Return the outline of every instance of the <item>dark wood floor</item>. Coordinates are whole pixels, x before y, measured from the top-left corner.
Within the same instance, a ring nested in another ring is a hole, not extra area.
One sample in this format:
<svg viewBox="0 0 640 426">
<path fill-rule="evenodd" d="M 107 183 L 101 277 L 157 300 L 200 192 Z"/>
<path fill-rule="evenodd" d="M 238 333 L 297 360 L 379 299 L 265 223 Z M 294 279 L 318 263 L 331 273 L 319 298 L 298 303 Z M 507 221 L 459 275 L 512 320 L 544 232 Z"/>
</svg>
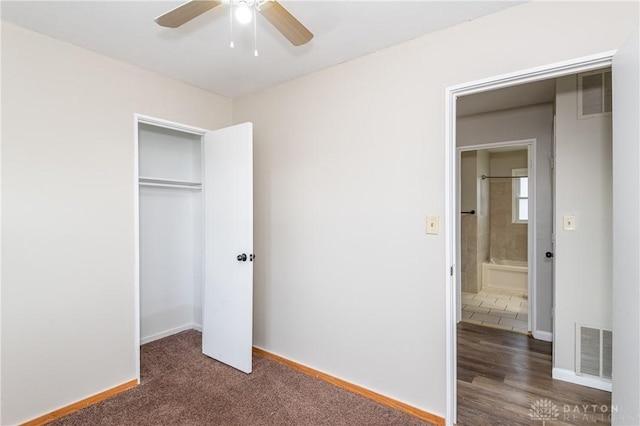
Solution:
<svg viewBox="0 0 640 426">
<path fill-rule="evenodd" d="M 549 420 L 548 425 L 610 424 L 609 414 L 611 401 L 610 393 L 551 379 L 551 344 L 524 335 L 460 322 L 458 326 L 458 349 L 457 380 L 458 426 L 490 425 L 495 426 L 543 425 L 543 420 Z"/>
</svg>

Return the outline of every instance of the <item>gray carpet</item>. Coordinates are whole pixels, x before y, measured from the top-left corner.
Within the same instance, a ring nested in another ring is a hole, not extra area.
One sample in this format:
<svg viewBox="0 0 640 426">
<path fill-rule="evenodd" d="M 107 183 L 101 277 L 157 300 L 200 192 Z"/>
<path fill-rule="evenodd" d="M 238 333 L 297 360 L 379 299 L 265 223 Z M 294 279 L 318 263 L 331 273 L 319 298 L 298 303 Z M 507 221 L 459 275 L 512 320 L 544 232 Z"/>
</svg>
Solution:
<svg viewBox="0 0 640 426">
<path fill-rule="evenodd" d="M 142 383 L 137 387 L 51 423 L 53 425 L 241 425 L 404 425 L 409 426 L 430 424 L 304 374 L 271 360 L 253 356 L 253 373 L 247 375 L 201 354 L 201 333 L 194 331 L 186 331 L 142 346 L 141 353 Z"/>
</svg>

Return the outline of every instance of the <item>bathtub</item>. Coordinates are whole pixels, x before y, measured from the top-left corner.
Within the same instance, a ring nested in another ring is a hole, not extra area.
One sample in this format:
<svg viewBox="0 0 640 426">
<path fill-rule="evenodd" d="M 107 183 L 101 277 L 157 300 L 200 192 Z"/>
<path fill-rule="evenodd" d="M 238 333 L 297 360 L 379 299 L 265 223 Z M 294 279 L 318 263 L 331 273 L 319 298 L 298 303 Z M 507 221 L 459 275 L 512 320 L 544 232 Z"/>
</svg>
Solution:
<svg viewBox="0 0 640 426">
<path fill-rule="evenodd" d="M 528 292 L 528 267 L 526 261 L 503 260 L 497 259 L 492 259 L 482 264 L 482 288 L 494 288 L 507 290 Z"/>
</svg>

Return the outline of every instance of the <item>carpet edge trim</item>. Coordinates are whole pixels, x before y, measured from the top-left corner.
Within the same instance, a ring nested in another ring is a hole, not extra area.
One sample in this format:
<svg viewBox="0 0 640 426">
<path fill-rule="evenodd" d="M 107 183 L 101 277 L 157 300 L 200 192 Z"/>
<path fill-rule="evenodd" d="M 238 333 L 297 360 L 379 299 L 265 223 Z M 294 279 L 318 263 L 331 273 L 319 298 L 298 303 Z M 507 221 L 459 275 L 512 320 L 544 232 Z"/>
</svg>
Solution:
<svg viewBox="0 0 640 426">
<path fill-rule="evenodd" d="M 21 424 L 21 426 L 38 426 L 43 425 L 63 417 L 87 407 L 107 399 L 120 393 L 135 387 L 138 385 L 137 379 L 134 379 L 94 395 L 73 403 Z"/>
<path fill-rule="evenodd" d="M 346 381 L 298 363 L 254 346 L 253 351 L 254 355 L 260 356 L 277 362 L 292 368 L 298 371 L 329 383 L 351 392 L 365 397 L 383 405 L 403 412 L 415 417 L 429 422 L 439 426 L 445 426 L 445 418 L 419 409 L 410 405 L 399 401 Z"/>
</svg>

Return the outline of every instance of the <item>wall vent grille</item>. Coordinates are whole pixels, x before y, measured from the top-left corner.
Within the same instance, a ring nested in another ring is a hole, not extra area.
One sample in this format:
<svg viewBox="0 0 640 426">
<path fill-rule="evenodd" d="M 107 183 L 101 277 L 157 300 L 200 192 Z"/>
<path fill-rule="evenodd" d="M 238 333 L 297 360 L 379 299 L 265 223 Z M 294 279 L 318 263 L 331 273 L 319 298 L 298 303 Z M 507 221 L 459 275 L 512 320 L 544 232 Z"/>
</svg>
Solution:
<svg viewBox="0 0 640 426">
<path fill-rule="evenodd" d="M 606 69 L 578 74 L 578 119 L 586 119 L 610 115 L 612 110 L 612 73 L 610 69 Z"/>
<path fill-rule="evenodd" d="M 607 329 L 589 326 L 578 323 L 576 325 L 576 374 L 581 375 L 588 375 L 610 380 L 612 376 L 612 331 Z"/>
</svg>

